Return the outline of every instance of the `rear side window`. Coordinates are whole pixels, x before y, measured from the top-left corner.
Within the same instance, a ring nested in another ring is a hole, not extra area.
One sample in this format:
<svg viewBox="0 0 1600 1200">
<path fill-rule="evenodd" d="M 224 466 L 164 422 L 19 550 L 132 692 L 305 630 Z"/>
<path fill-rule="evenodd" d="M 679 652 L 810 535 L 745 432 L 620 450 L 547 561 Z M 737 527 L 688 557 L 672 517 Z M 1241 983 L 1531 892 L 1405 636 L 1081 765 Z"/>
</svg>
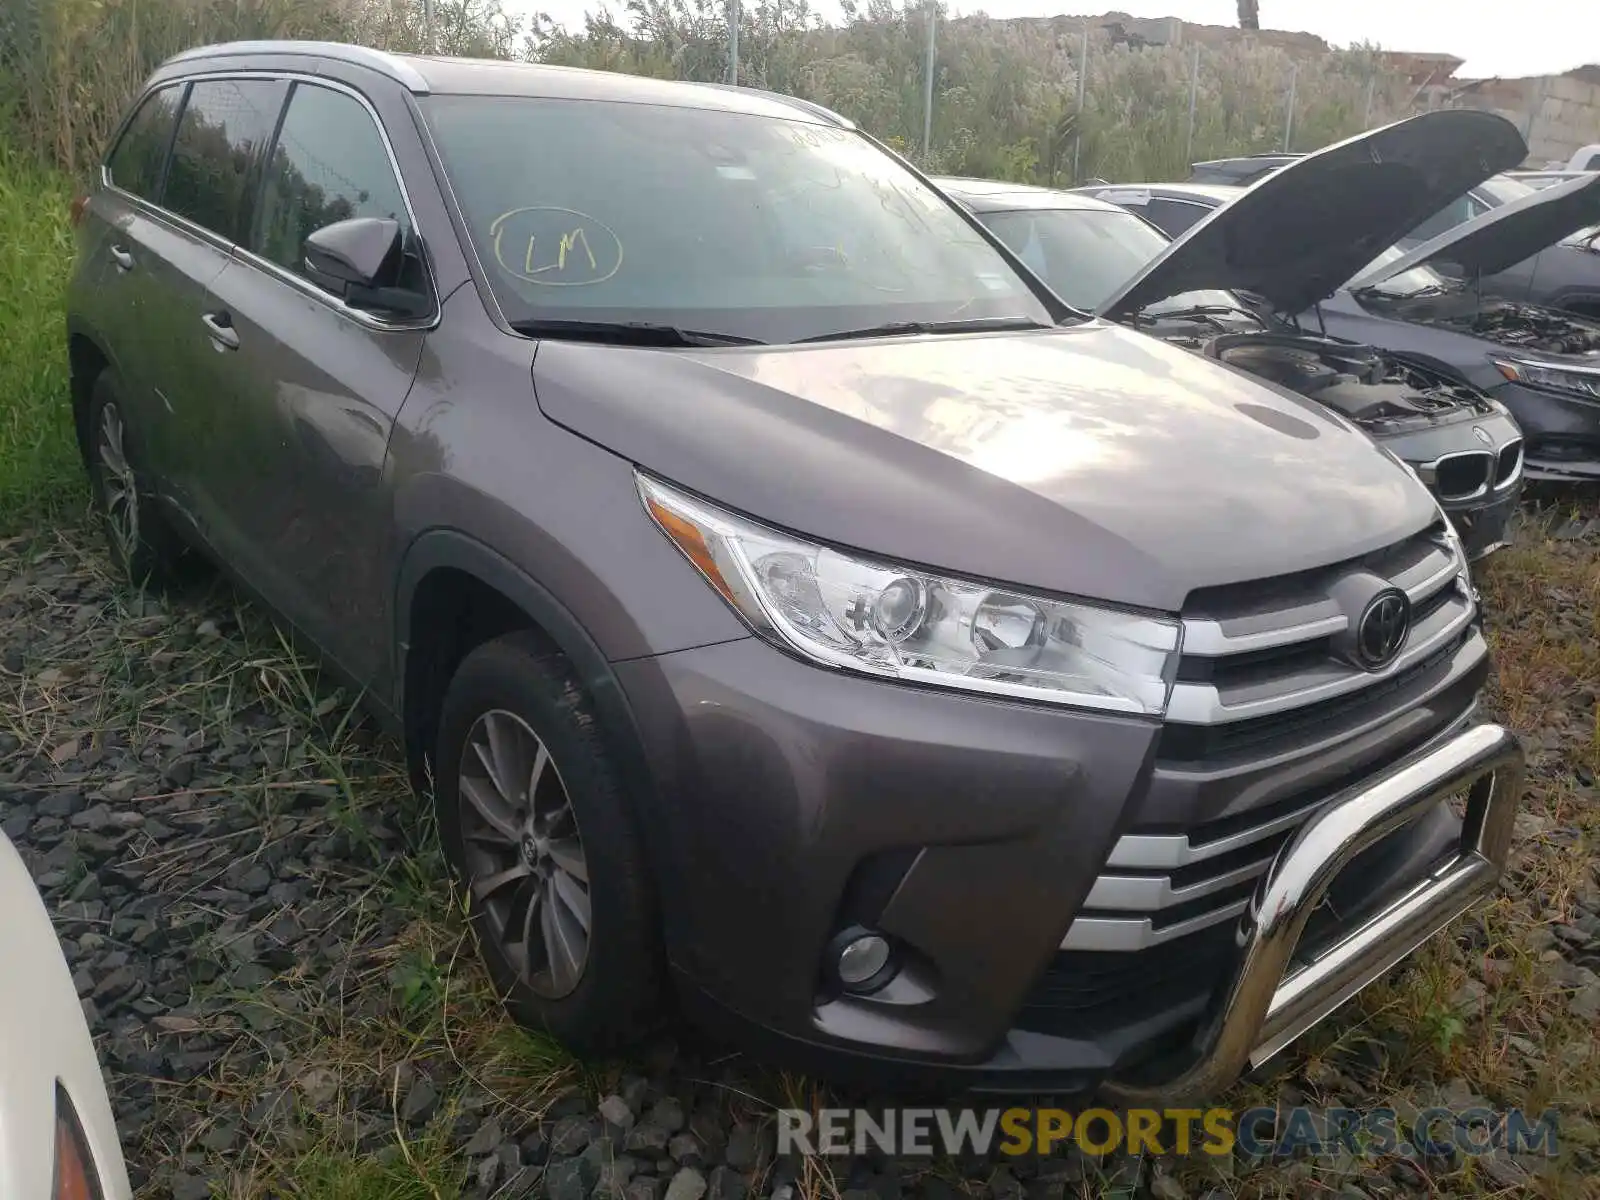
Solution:
<svg viewBox="0 0 1600 1200">
<path fill-rule="evenodd" d="M 180 119 L 162 200 L 163 207 L 231 240 L 238 237 L 260 153 L 270 137 L 280 111 L 285 84 L 269 80 L 210 80 L 194 83 Z"/>
<path fill-rule="evenodd" d="M 160 184 L 161 172 L 172 136 L 173 128 L 183 89 L 183 85 L 173 85 L 161 89 L 147 97 L 130 122 L 107 160 L 107 169 L 114 186 L 139 197 L 154 200 Z"/>
<path fill-rule="evenodd" d="M 379 130 L 367 108 L 350 95 L 315 85 L 297 84 L 292 94 L 279 136 L 267 167 L 256 234 L 250 248 L 267 260 L 302 275 L 304 238 L 326 225 L 357 217 L 391 218 L 409 227 L 401 189 Z"/>
<path fill-rule="evenodd" d="M 1175 239 L 1208 215 L 1211 209 L 1193 203 L 1156 198 L 1151 201 L 1146 216 L 1171 237 Z"/>
</svg>

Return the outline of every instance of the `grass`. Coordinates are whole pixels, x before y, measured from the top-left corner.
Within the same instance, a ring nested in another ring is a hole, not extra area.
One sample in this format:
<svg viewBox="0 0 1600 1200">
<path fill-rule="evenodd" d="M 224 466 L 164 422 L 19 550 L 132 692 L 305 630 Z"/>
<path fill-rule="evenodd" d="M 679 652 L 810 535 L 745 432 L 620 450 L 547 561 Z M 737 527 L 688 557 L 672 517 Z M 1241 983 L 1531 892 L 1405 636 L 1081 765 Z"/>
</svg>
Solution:
<svg viewBox="0 0 1600 1200">
<path fill-rule="evenodd" d="M 64 288 L 73 250 L 69 224 L 70 184 L 62 175 L 29 166 L 0 146 L 0 528 L 7 533 L 58 515 L 73 501 L 81 474 L 71 431 L 63 306 Z"/>
<path fill-rule="evenodd" d="M 429 811 L 412 794 L 399 751 L 354 714 L 350 700 L 292 652 L 269 621 L 215 578 L 159 597 L 128 592 L 114 578 L 94 527 L 68 527 L 0 541 L 0 600 L 23 602 L 0 613 L 0 648 L 20 648 L 24 669 L 0 668 L 0 734 L 59 763 L 121 747 L 158 748 L 164 762 L 232 737 L 227 749 L 204 755 L 192 780 L 136 798 L 153 815 L 165 800 L 187 800 L 168 821 L 228 814 L 205 835 L 135 846 L 123 861 L 166 899 L 158 920 L 167 929 L 192 929 L 196 957 L 221 964 L 244 939 L 272 949 L 270 978 L 243 987 L 214 972 L 199 972 L 181 1016 L 158 1016 L 146 1038 L 175 1033 L 183 1044 L 219 1046 L 215 1063 L 184 1085 L 156 1082 L 161 1121 L 125 1143 L 130 1164 L 201 1163 L 229 1199 L 377 1200 L 392 1196 L 448 1200 L 462 1193 L 468 1168 L 450 1150 L 457 1123 L 493 1110 L 512 1131 L 536 1121 L 561 1094 L 577 1090 L 592 1106 L 600 1089 L 616 1086 L 603 1068 L 582 1067 L 553 1042 L 510 1023 L 477 957 L 445 874 Z M 312 886 L 299 905 L 218 912 L 206 890 L 243 859 L 272 864 L 274 847 L 292 838 L 297 846 L 340 838 L 309 877 Z M 438 1111 L 419 1128 L 398 1118 L 412 1080 L 424 1076 L 437 1087 Z M 278 949 L 278 922 L 293 917 L 306 945 L 334 945 L 313 968 Z M 30 583 L 32 571 L 60 580 L 58 566 L 73 580 L 64 593 Z M 236 1129 L 224 1154 L 213 1139 Z M 339 879 L 335 902 L 320 892 Z"/>
</svg>

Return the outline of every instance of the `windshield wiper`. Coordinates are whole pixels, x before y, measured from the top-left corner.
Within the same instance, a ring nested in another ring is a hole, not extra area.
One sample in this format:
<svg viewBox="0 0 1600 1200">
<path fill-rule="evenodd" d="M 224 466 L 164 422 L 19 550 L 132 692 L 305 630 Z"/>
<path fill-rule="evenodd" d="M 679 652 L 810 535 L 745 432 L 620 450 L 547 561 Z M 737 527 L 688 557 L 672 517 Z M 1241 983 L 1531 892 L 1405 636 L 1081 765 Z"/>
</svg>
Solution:
<svg viewBox="0 0 1600 1200">
<path fill-rule="evenodd" d="M 1399 298 L 1408 300 L 1412 299 L 1429 298 L 1453 294 L 1457 290 L 1441 284 L 1428 284 L 1410 291 L 1401 293 L 1395 293 Z"/>
<path fill-rule="evenodd" d="M 573 319 L 550 319 L 536 318 L 510 322 L 512 329 L 521 334 L 537 337 L 564 338 L 646 346 L 691 346 L 758 345 L 765 344 L 761 339 L 720 332 L 691 329 L 668 324 L 638 321 L 614 322 Z"/>
<path fill-rule="evenodd" d="M 899 321 L 814 335 L 797 339 L 797 343 L 861 339 L 909 334 L 980 332 L 1055 328 L 1028 318 L 1004 317 L 938 321 Z"/>
<path fill-rule="evenodd" d="M 1258 315 L 1243 307 L 1236 305 L 1196 305 L 1187 307 L 1156 311 L 1142 310 L 1135 316 L 1136 323 L 1146 323 L 1153 324 L 1166 320 L 1202 319 L 1224 315 L 1241 315 L 1259 321 Z"/>
</svg>

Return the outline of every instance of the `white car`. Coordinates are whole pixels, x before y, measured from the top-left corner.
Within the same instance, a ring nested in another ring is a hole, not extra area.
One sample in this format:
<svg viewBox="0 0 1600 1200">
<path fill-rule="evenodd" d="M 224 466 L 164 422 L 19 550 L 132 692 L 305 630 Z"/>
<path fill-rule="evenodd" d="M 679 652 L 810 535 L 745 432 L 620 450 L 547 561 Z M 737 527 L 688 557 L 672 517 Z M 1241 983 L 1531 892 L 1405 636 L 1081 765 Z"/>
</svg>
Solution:
<svg viewBox="0 0 1600 1200">
<path fill-rule="evenodd" d="M 42 899 L 13 844 L 0 833 L 0 960 L 5 969 L 0 982 L 0 1200 L 130 1200 L 132 1193 L 98 1057 L 66 961 Z"/>
</svg>

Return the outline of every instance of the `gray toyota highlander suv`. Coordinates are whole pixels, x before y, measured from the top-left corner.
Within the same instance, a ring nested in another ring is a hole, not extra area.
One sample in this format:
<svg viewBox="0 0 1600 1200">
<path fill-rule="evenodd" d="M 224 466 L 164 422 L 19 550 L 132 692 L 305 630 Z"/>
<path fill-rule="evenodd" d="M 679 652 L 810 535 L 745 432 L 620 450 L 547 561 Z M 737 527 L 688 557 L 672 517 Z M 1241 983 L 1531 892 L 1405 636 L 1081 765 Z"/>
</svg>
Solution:
<svg viewBox="0 0 1600 1200">
<path fill-rule="evenodd" d="M 248 43 L 192 50 L 161 66 L 137 101 L 77 213 L 79 252 L 68 319 L 75 421 L 114 552 L 136 578 L 160 572 L 193 547 L 224 566 L 349 678 L 406 745 L 418 787 L 430 787 L 487 964 L 516 1014 L 588 1052 L 628 1046 L 676 999 L 701 1020 L 820 1070 L 958 1089 L 1076 1091 L 1170 1098 L 1211 1093 L 1329 1013 L 1487 892 L 1504 862 L 1522 762 L 1514 736 L 1474 714 L 1488 654 L 1462 548 L 1423 484 L 1355 427 L 1310 400 L 1067 308 L 925 179 L 830 111 L 753 91 L 524 65 L 399 57 L 333 44 Z M 1425 145 L 1364 166 L 1392 184 L 1459 169 Z"/>
</svg>

